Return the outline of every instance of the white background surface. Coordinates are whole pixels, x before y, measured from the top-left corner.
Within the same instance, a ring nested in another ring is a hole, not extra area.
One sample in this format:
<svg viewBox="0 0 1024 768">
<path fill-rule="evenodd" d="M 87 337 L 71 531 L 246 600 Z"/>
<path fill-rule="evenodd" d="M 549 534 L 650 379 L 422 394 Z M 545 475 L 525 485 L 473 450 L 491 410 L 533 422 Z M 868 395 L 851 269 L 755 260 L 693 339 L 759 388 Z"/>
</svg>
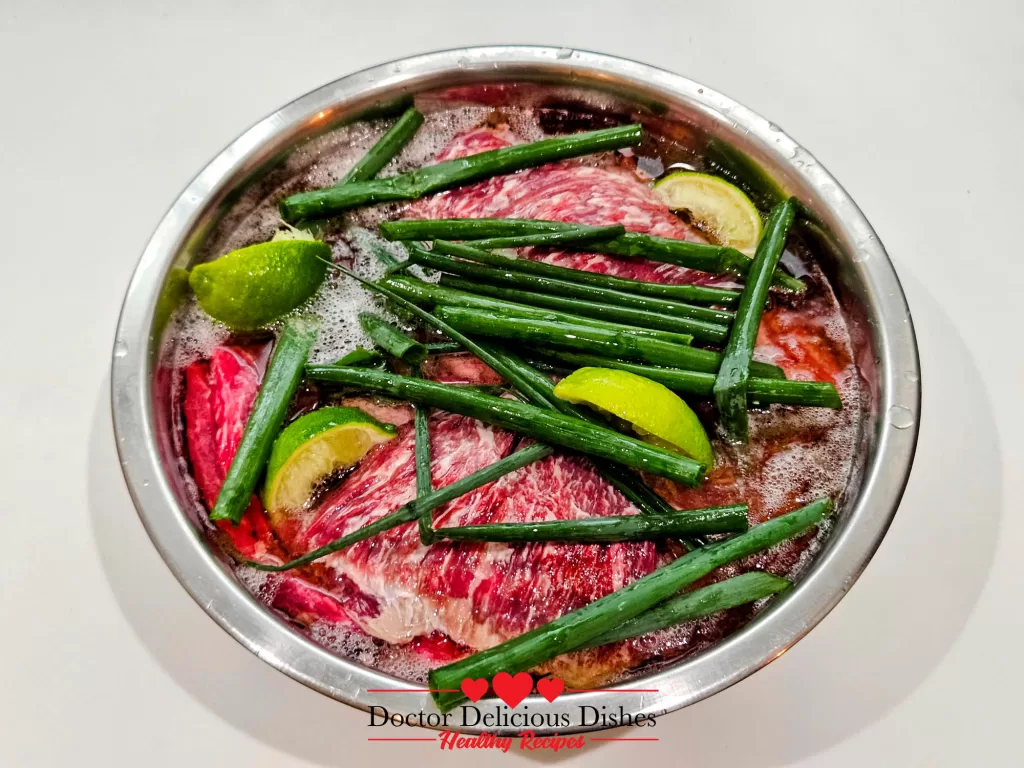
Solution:
<svg viewBox="0 0 1024 768">
<path fill-rule="evenodd" d="M 118 307 L 136 261 L 159 217 L 193 174 L 243 129 L 299 94 L 364 66 L 426 50 L 482 43 L 525 42 L 575 46 L 636 58 L 703 81 L 783 126 L 839 179 L 874 224 L 904 283 L 918 328 L 924 375 L 924 415 L 918 459 L 902 508 L 872 565 L 846 599 L 811 635 L 769 668 L 714 698 L 659 720 L 657 744 L 608 744 L 556 760 L 618 767 L 625 761 L 693 766 L 1019 765 L 1024 522 L 1022 512 L 1022 363 L 1020 230 L 1024 209 L 1021 126 L 1024 121 L 1024 15 L 1013 2 L 855 3 L 512 2 L 178 2 L 159 8 L 141 3 L 45 3 L 0 2 L 0 178 L 2 351 L 0 401 L 3 554 L 0 558 L 0 766 L 360 765 L 527 763 L 522 756 L 446 754 L 427 744 L 367 744 L 366 716 L 305 689 L 250 655 L 213 624 L 175 582 L 144 534 L 121 480 L 110 428 L 107 369 Z"/>
</svg>

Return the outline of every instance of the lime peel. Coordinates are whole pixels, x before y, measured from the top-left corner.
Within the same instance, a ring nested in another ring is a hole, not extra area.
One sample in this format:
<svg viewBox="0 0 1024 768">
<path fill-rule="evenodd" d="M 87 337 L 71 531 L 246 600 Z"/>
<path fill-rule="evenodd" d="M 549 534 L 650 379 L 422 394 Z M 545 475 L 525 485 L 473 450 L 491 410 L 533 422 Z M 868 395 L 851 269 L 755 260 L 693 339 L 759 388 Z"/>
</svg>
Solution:
<svg viewBox="0 0 1024 768">
<path fill-rule="evenodd" d="M 267 325 L 305 303 L 317 290 L 324 280 L 331 253 L 330 247 L 323 242 L 305 239 L 289 239 L 264 242 L 233 251 L 213 261 L 195 266 L 189 277 L 189 283 L 201 306 L 210 316 L 236 330 L 251 330 Z"/>
<path fill-rule="evenodd" d="M 624 421 L 645 441 L 685 454 L 705 465 L 708 472 L 714 466 L 714 453 L 706 432 L 698 417 L 680 397 L 662 384 L 627 371 L 594 367 L 585 367 L 577 370 L 559 382 L 554 389 L 554 395 L 573 403 L 583 404 Z"/>
<path fill-rule="evenodd" d="M 360 409 L 344 407 L 326 407 L 302 416 L 282 430 L 274 443 L 268 464 L 263 496 L 264 505 L 273 520 L 290 511 L 303 507 L 310 498 L 316 485 L 337 471 L 352 466 L 363 458 L 370 449 L 395 437 L 398 431 L 393 425 L 381 423 Z"/>
<path fill-rule="evenodd" d="M 746 194 L 736 186 L 718 177 L 698 172 L 681 171 L 668 175 L 655 183 L 654 190 L 660 199 L 672 210 L 686 210 L 701 228 L 713 236 L 719 244 L 735 248 L 749 254 L 753 253 L 760 239 L 762 228 L 762 221 L 759 211 Z"/>
</svg>

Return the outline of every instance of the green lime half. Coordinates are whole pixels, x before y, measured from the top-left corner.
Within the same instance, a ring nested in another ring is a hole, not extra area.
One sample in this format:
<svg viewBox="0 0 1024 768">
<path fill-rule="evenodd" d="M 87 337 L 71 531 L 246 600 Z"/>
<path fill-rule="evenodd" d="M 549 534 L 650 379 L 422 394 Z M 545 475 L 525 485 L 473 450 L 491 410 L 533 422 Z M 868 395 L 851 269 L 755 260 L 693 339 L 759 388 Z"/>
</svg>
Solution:
<svg viewBox="0 0 1024 768">
<path fill-rule="evenodd" d="M 275 440 L 269 460 L 263 495 L 264 504 L 272 520 L 288 511 L 302 508 L 310 498 L 316 484 L 338 470 L 354 465 L 375 445 L 393 439 L 398 431 L 394 426 L 381 423 L 359 409 L 342 407 L 327 407 L 302 416 L 286 427 Z"/>
<path fill-rule="evenodd" d="M 760 239 L 762 223 L 758 210 L 744 192 L 734 185 L 720 178 L 702 173 L 684 171 L 671 174 L 656 182 L 653 189 L 671 210 L 686 210 L 694 221 L 720 244 L 732 247 L 745 252 L 753 253 Z"/>
<path fill-rule="evenodd" d="M 330 247 L 320 241 L 297 239 L 265 242 L 231 252 L 212 262 L 198 265 L 192 269 L 189 282 L 203 309 L 215 319 L 235 329 L 250 330 L 266 325 L 301 305 L 313 295 L 324 280 L 328 263 L 331 257 Z"/>
<path fill-rule="evenodd" d="M 573 403 L 581 403 L 629 423 L 633 430 L 647 441 L 685 454 L 702 463 L 709 472 L 714 466 L 714 453 L 706 433 L 698 417 L 680 397 L 662 384 L 630 372 L 596 367 L 586 367 L 577 370 L 559 382 L 554 389 L 556 396 Z"/>
</svg>

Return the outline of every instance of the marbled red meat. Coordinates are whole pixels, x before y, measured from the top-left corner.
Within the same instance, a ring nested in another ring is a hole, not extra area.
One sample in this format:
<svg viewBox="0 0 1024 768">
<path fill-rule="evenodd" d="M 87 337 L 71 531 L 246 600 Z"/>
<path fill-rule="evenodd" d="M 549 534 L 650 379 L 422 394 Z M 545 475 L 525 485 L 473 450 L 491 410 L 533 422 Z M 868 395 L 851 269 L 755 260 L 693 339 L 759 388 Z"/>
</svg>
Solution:
<svg viewBox="0 0 1024 768">
<path fill-rule="evenodd" d="M 184 407 L 190 457 L 197 486 L 206 504 L 213 507 L 243 433 L 247 417 L 255 398 L 267 362 L 260 353 L 245 348 L 223 346 L 214 350 L 210 360 L 192 364 L 185 370 L 186 392 Z M 239 527 L 221 521 L 218 526 L 241 554 L 251 558 L 273 553 L 274 545 L 259 501 L 254 495 Z"/>
<path fill-rule="evenodd" d="M 200 495 L 210 509 L 214 504 L 240 440 L 266 366 L 266 349 L 235 346 L 221 346 L 214 349 L 209 360 L 192 363 L 185 370 L 184 410 L 189 459 Z M 217 522 L 217 527 L 237 553 L 249 560 L 281 562 L 286 556 L 272 534 L 267 517 L 258 499 L 254 494 L 238 527 L 226 521 Z M 347 622 L 345 611 L 337 600 L 296 577 L 288 575 L 282 577 L 274 595 L 273 606 L 302 623 L 321 618 L 337 623 Z"/>
<path fill-rule="evenodd" d="M 434 666 L 501 642 L 584 605 L 647 574 L 672 556 L 667 548 L 648 543 L 585 545 L 421 544 L 415 524 L 405 524 L 287 575 L 272 593 L 271 604 L 303 625 L 325 622 L 342 625 L 418 652 Z M 605 156 L 598 163 L 568 160 L 435 195 L 406 208 L 407 217 L 506 217 L 552 219 L 598 225 L 620 222 L 631 231 L 699 241 L 701 236 L 669 211 L 623 159 Z M 824 412 L 806 419 L 792 410 L 773 408 L 770 413 L 752 415 L 753 441 L 743 452 L 716 442 L 717 466 L 701 489 L 684 489 L 658 478 L 649 479 L 664 496 L 681 508 L 748 500 L 754 522 L 779 514 L 806 502 L 809 489 L 842 487 L 843 475 L 831 457 L 830 429 L 842 434 L 856 414 Z M 220 526 L 243 556 L 278 560 L 301 554 L 392 512 L 415 496 L 414 445 L 410 407 L 365 397 L 349 397 L 342 400 L 400 428 L 397 438 L 377 447 L 313 508 L 275 521 L 272 532 L 255 496 L 239 529 Z M 554 519 L 636 513 L 634 507 L 597 476 L 585 458 L 556 454 L 458 499 L 435 513 L 435 526 Z M 212 505 L 238 442 L 262 372 L 263 353 L 240 347 L 219 347 L 210 358 L 186 369 L 185 417 L 194 476 L 205 503 Z M 833 381 L 842 389 L 852 375 L 848 346 L 833 299 L 827 292 L 799 309 L 777 308 L 764 315 L 756 355 L 782 365 L 791 377 Z M 433 484 L 439 488 L 499 459 L 516 447 L 514 436 L 461 416 L 436 412 L 430 416 Z M 701 631 L 691 627 L 560 657 L 543 666 L 577 687 L 599 686 L 651 656 L 701 647 Z M 658 282 L 709 283 L 723 279 L 679 267 L 642 260 L 557 250 L 523 249 L 526 256 L 581 269 Z M 434 356 L 422 366 L 426 377 L 451 383 L 499 383 L 496 373 L 469 354 Z M 435 159 L 443 161 L 520 142 L 507 128 L 479 128 L 460 134 Z M 829 482 L 778 483 L 776 475 L 800 451 L 799 467 L 815 467 Z M 785 574 L 807 544 L 803 540 L 756 561 Z"/>
<path fill-rule="evenodd" d="M 477 649 L 490 647 L 601 597 L 653 570 L 659 560 L 653 544 L 637 543 L 595 546 L 553 544 L 524 546 L 438 543 L 424 548 L 414 524 L 406 524 L 323 559 L 314 570 L 317 582 L 341 598 L 354 621 L 370 635 L 398 643 L 441 632 L 460 646 Z M 635 509 L 594 473 L 587 460 L 557 454 L 456 500 L 435 513 L 435 526 L 556 519 L 635 513 Z M 323 544 L 393 511 L 415 496 L 414 441 L 411 427 L 405 426 L 395 440 L 376 449 L 341 486 L 324 501 L 300 538 L 291 543 L 304 551 Z M 433 484 L 440 488 L 507 455 L 513 444 L 513 436 L 462 416 L 435 413 L 430 420 Z M 558 669 L 575 684 L 586 684 L 619 671 L 591 663 L 584 669 L 572 658 L 563 660 Z"/>
<path fill-rule="evenodd" d="M 423 376 L 439 382 L 465 384 L 501 384 L 503 380 L 481 360 L 473 355 L 465 353 L 432 356 L 423 363 Z"/>
<path fill-rule="evenodd" d="M 652 571 L 660 560 L 654 544 L 574 545 L 439 544 L 424 548 L 415 524 L 405 524 L 325 558 L 298 575 L 290 573 L 277 588 L 272 605 L 304 625 L 319 620 L 353 624 L 366 633 L 396 644 L 413 641 L 434 659 L 457 648 L 487 648 L 584 605 Z M 414 439 L 407 408 L 348 398 L 346 405 L 357 405 L 400 425 L 397 438 L 376 448 L 309 515 L 298 515 L 276 522 L 273 530 L 290 557 L 318 547 L 390 513 L 415 497 Z M 435 512 L 435 526 L 557 519 L 636 513 L 635 508 L 596 475 L 586 459 L 556 454 L 455 500 Z M 207 505 L 212 505 L 239 440 L 262 373 L 252 352 L 241 347 L 218 347 L 208 362 L 193 363 L 186 371 L 185 414 L 193 471 Z M 430 417 L 433 485 L 439 488 L 500 459 L 513 448 L 514 436 L 462 416 L 437 412 Z M 592 685 L 611 676 L 640 658 L 619 648 L 567 656 L 548 665 L 573 685 Z M 284 553 L 268 531 L 266 518 L 255 496 L 240 527 L 220 525 L 245 557 L 283 559 Z M 446 637 L 450 643 L 425 642 L 424 637 Z M 483 369 L 469 365 L 467 375 Z"/>
<path fill-rule="evenodd" d="M 629 231 L 670 238 L 704 242 L 699 234 L 671 212 L 647 185 L 642 183 L 629 167 L 611 162 L 596 166 L 568 161 L 525 170 L 517 174 L 495 177 L 479 183 L 443 192 L 413 204 L 406 213 L 407 218 L 512 218 L 543 219 L 593 225 L 621 224 Z M 550 249 L 524 249 L 524 255 L 562 266 L 653 282 L 709 284 L 723 282 L 722 278 L 664 263 L 598 254 Z M 480 128 L 458 135 L 438 157 L 438 162 L 521 143 L 521 139 L 505 128 Z"/>
</svg>

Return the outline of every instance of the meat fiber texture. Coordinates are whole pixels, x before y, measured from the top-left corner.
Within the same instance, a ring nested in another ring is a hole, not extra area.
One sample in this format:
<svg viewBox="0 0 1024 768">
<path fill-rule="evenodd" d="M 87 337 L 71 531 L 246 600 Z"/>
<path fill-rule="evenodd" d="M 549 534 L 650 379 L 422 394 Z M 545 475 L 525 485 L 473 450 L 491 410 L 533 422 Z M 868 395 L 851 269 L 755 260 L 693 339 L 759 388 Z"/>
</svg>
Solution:
<svg viewBox="0 0 1024 768">
<path fill-rule="evenodd" d="M 298 575 L 289 575 L 275 591 L 273 606 L 306 626 L 317 620 L 353 623 L 365 633 L 398 645 L 440 633 L 458 644 L 451 657 L 490 647 L 591 602 L 650 572 L 664 559 L 651 542 L 598 545 L 539 544 L 528 545 L 440 543 L 424 548 L 415 524 L 403 525 L 327 557 Z M 364 401 L 347 401 L 400 425 L 398 437 L 372 451 L 311 513 L 293 515 L 270 533 L 266 516 L 254 496 L 241 526 L 219 525 L 234 547 L 245 557 L 277 562 L 319 546 L 382 517 L 415 497 L 414 434 L 401 408 Z M 634 507 L 598 477 L 586 458 L 556 454 L 458 499 L 435 512 L 434 526 L 549 520 L 637 513 Z M 209 361 L 194 363 L 186 369 L 186 427 L 193 472 L 206 505 L 212 506 L 238 443 L 260 379 L 262 354 L 248 348 L 218 347 Z M 429 419 L 433 485 L 439 488 L 499 460 L 514 448 L 514 435 L 462 416 L 436 412 Z M 629 646 L 568 655 L 547 665 L 572 686 L 596 685 L 642 659 Z"/>
<path fill-rule="evenodd" d="M 652 543 L 629 543 L 606 546 L 555 544 L 526 545 L 440 543 L 424 548 L 414 524 L 407 524 L 325 558 L 319 578 L 343 599 L 350 615 L 368 634 L 397 644 L 439 631 L 466 648 L 481 650 L 505 641 L 620 588 L 658 567 L 659 555 Z M 636 513 L 636 509 L 598 477 L 586 459 L 556 454 L 464 496 L 435 512 L 435 527 L 500 522 L 524 522 Z M 397 439 L 377 449 L 323 504 L 303 535 L 305 549 L 321 545 L 381 517 L 415 497 L 414 442 L 411 426 L 404 426 Z M 439 488 L 507 456 L 514 443 L 512 435 L 458 415 L 436 413 L 430 417 L 432 481 Z M 619 665 L 583 664 L 571 657 L 555 662 L 561 676 L 573 685 L 592 684 L 620 671 Z"/>
<path fill-rule="evenodd" d="M 784 504 L 765 490 L 779 482 L 742 482 L 743 478 L 756 478 L 774 456 L 801 442 L 817 442 L 825 450 L 830 435 L 835 436 L 856 410 L 848 400 L 857 396 L 849 380 L 855 376 L 846 329 L 830 290 L 811 290 L 798 310 L 779 305 L 764 314 L 760 326 L 754 358 L 781 366 L 790 379 L 828 381 L 841 388 L 848 416 L 817 412 L 818 429 L 809 431 L 798 416 L 775 417 L 776 431 L 761 429 L 752 446 L 755 457 L 718 452 L 715 469 L 701 488 L 687 489 L 660 478 L 649 478 L 660 493 L 681 508 L 748 501 L 753 522 L 760 522 L 808 500 L 793 488 Z M 622 224 L 628 231 L 699 242 L 703 238 L 663 204 L 651 187 L 637 176 L 630 161 L 613 153 L 546 165 L 446 191 L 410 205 L 404 214 L 406 218 L 511 218 L 544 219 L 594 225 Z M 560 249 L 519 248 L 521 256 L 566 267 L 652 282 L 733 285 L 730 275 L 717 276 L 654 261 Z M 437 158 L 440 162 L 520 143 L 522 139 L 505 127 L 479 127 L 456 136 Z M 829 470 L 836 463 L 834 454 L 827 456 Z M 752 416 L 754 423 L 765 421 Z"/>
<path fill-rule="evenodd" d="M 208 509 L 213 507 L 241 438 L 265 370 L 267 349 L 235 346 L 222 346 L 214 349 L 209 359 L 193 363 L 185 369 L 184 415 L 189 458 L 199 494 Z M 218 521 L 217 528 L 234 551 L 246 559 L 271 563 L 281 563 L 288 557 L 272 534 L 268 519 L 258 498 L 254 494 L 238 527 L 226 521 Z M 345 610 L 335 598 L 295 575 L 284 575 L 274 593 L 272 605 L 291 617 L 306 622 L 321 618 L 340 624 L 349 622 Z"/>
<path fill-rule="evenodd" d="M 599 226 L 622 224 L 628 231 L 704 243 L 703 238 L 664 205 L 648 185 L 641 183 L 630 167 L 611 160 L 596 166 L 577 161 L 554 163 L 440 193 L 413 204 L 406 212 L 406 218 L 518 218 L 552 220 Z M 524 256 L 561 266 L 651 282 L 699 284 L 722 284 L 731 282 L 729 276 L 717 276 L 668 264 L 641 259 L 557 249 L 521 249 Z M 441 162 L 521 143 L 515 134 L 503 128 L 480 128 L 457 135 L 436 159 Z"/>
<path fill-rule="evenodd" d="M 272 605 L 301 624 L 350 622 L 367 635 L 416 649 L 436 665 L 493 646 L 587 604 L 644 576 L 671 558 L 651 542 L 604 545 L 543 544 L 420 544 L 416 524 L 406 524 L 323 559 L 300 573 L 290 573 L 275 591 Z M 598 225 L 621 222 L 628 230 L 697 241 L 702 238 L 665 207 L 625 164 L 602 160 L 598 166 L 579 160 L 553 164 L 439 194 L 411 205 L 405 213 L 412 218 L 499 217 L 552 219 Z M 244 556 L 275 561 L 298 555 L 381 518 L 415 497 L 414 440 L 409 408 L 360 398 L 345 401 L 399 427 L 398 437 L 376 448 L 312 510 L 297 511 L 270 531 L 265 514 L 254 496 L 240 528 L 220 527 Z M 558 453 L 456 500 L 434 513 L 434 526 L 567 519 L 636 513 L 636 509 L 599 477 L 585 458 Z M 239 440 L 261 376 L 266 352 L 227 346 L 187 368 L 185 408 L 189 452 L 196 481 L 206 505 L 212 506 Z M 511 434 L 458 415 L 435 412 L 429 418 L 433 487 L 441 487 L 491 464 L 521 446 Z M 689 630 L 660 642 L 655 636 L 559 657 L 542 668 L 563 678 L 572 687 L 592 687 L 607 682 L 654 654 L 700 645 Z M 656 282 L 711 283 L 723 279 L 671 265 L 642 260 L 560 250 L 523 249 L 526 256 L 569 267 Z M 842 361 L 806 353 L 818 344 L 793 339 L 800 322 L 793 314 L 768 315 L 758 345 L 801 378 L 832 378 Z M 432 357 L 423 367 L 426 377 L 457 384 L 499 382 L 494 372 L 470 355 Z M 659 490 L 682 507 L 737 500 L 734 469 L 728 462 L 704 488 L 685 491 L 659 481 Z M 519 142 L 507 129 L 480 128 L 457 136 L 438 158 L 438 162 Z"/>
</svg>

